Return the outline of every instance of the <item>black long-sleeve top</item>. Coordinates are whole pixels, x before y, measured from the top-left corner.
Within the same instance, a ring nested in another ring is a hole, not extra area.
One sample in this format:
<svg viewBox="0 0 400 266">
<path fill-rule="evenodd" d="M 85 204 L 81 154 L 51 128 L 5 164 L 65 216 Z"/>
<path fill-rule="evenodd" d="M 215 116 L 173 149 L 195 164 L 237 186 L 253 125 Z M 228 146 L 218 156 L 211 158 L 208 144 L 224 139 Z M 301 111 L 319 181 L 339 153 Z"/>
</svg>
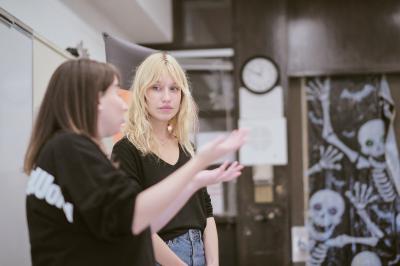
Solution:
<svg viewBox="0 0 400 266">
<path fill-rule="evenodd" d="M 116 169 L 97 145 L 90 139 L 84 136 L 73 133 L 61 132 L 52 137 L 44 146 L 41 151 L 35 168 L 30 175 L 27 187 L 26 207 L 33 266 L 44 266 L 57 265 L 61 266 L 114 265 L 128 266 L 139 265 L 154 265 L 155 261 L 152 246 L 150 228 L 135 237 L 132 233 L 131 229 L 136 196 L 143 189 L 136 181 L 129 178 L 121 171 Z"/>
<path fill-rule="evenodd" d="M 112 153 L 112 158 L 119 164 L 121 169 L 127 173 L 127 175 L 133 179 L 145 189 L 157 183 L 172 173 L 188 161 L 191 157 L 179 146 L 179 159 L 175 165 L 169 164 L 153 154 L 143 155 L 126 137 L 123 138 L 114 145 Z M 195 193 L 188 201 L 185 205 L 167 225 L 158 232 L 159 236 L 164 240 L 170 240 L 184 233 L 189 229 L 199 229 L 203 231 L 206 225 L 206 219 L 213 216 L 212 210 L 211 199 L 205 187 Z"/>
</svg>

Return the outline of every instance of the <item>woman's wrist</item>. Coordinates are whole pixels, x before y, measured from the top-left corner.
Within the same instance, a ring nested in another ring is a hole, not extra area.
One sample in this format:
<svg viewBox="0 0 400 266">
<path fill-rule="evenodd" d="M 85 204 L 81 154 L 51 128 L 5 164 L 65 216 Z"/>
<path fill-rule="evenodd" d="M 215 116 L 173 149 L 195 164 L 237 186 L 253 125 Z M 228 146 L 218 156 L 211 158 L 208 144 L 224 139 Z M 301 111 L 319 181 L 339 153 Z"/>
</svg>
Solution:
<svg viewBox="0 0 400 266">
<path fill-rule="evenodd" d="M 199 171 L 203 170 L 203 169 L 207 168 L 207 166 L 211 163 L 210 158 L 208 158 L 205 154 L 201 153 L 199 153 L 194 156 L 193 156 L 191 160 L 195 166 L 198 170 Z"/>
<path fill-rule="evenodd" d="M 205 185 L 201 183 L 201 179 L 200 181 L 196 176 L 192 179 L 191 179 L 186 188 L 189 192 L 189 193 L 193 194 L 194 193 L 198 190 L 202 188 Z"/>
</svg>

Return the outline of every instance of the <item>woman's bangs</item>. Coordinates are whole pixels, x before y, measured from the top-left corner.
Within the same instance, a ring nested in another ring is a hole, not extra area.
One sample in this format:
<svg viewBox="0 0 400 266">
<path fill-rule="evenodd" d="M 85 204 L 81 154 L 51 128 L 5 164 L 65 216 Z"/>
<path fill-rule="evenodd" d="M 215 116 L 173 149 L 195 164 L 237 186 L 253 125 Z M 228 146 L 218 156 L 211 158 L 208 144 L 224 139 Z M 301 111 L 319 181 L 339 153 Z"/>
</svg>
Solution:
<svg viewBox="0 0 400 266">
<path fill-rule="evenodd" d="M 173 79 L 177 86 L 180 90 L 186 93 L 187 89 L 184 83 L 184 77 L 182 77 L 183 72 L 182 74 L 181 72 L 176 70 L 176 69 L 172 67 L 168 67 L 168 71 L 167 74 Z"/>
</svg>

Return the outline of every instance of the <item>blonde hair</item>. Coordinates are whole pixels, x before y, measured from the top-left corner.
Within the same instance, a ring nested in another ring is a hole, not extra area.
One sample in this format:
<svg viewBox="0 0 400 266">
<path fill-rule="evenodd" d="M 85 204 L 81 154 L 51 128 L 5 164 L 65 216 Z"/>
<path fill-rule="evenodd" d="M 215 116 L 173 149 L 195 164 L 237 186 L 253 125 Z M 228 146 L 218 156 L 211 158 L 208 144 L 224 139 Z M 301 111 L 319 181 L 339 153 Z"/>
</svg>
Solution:
<svg viewBox="0 0 400 266">
<path fill-rule="evenodd" d="M 149 121 L 149 116 L 145 99 L 146 90 L 157 83 L 162 74 L 169 74 L 182 92 L 181 102 L 179 110 L 175 117 L 169 121 L 169 125 L 172 127 L 171 132 L 177 139 L 183 150 L 193 156 L 194 149 L 190 140 L 190 134 L 197 130 L 198 122 L 197 111 L 197 107 L 190 92 L 187 78 L 184 71 L 174 57 L 164 52 L 158 52 L 147 57 L 137 68 L 135 77 L 131 88 L 132 94 L 132 100 L 128 112 L 128 120 L 124 129 L 124 133 L 130 142 L 132 143 L 144 154 L 154 153 L 153 149 L 158 149 L 158 147 L 152 133 L 152 127 Z"/>
</svg>

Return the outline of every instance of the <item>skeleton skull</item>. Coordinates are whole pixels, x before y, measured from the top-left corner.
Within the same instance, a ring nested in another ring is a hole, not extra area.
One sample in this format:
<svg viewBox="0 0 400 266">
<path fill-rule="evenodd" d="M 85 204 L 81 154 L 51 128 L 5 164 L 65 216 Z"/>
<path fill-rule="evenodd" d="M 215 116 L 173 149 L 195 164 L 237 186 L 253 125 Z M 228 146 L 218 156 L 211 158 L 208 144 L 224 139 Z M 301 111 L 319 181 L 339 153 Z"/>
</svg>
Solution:
<svg viewBox="0 0 400 266">
<path fill-rule="evenodd" d="M 310 237 L 315 240 L 321 241 L 325 241 L 331 236 L 336 226 L 341 222 L 341 218 L 344 212 L 345 206 L 344 201 L 340 194 L 336 192 L 329 189 L 324 189 L 314 193 L 310 200 L 308 218 L 309 216 L 309 223 L 308 225 L 310 233 Z"/>
<path fill-rule="evenodd" d="M 354 257 L 352 261 L 351 266 L 381 266 L 382 264 L 378 256 L 373 252 L 368 251 L 365 251 L 361 252 Z"/>
<path fill-rule="evenodd" d="M 385 149 L 384 140 L 384 124 L 383 120 L 379 119 L 372 119 L 363 124 L 360 128 L 358 132 L 358 141 L 361 146 L 361 151 L 362 149 L 363 154 L 374 157 L 378 157 L 384 154 Z"/>
</svg>

